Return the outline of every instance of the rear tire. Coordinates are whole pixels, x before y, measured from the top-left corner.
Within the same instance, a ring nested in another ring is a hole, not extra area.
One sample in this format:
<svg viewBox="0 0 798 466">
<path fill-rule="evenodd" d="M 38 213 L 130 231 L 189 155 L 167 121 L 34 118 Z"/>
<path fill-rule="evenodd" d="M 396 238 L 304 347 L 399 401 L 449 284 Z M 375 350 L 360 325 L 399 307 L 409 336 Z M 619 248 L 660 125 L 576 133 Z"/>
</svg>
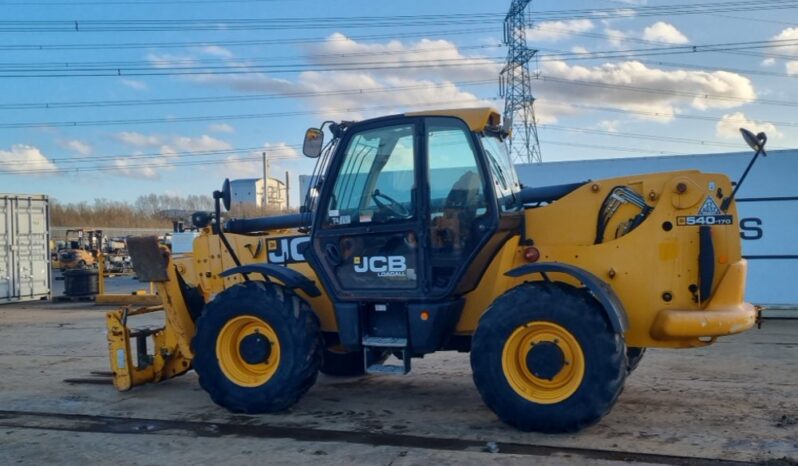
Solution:
<svg viewBox="0 0 798 466">
<path fill-rule="evenodd" d="M 233 286 L 220 293 L 210 302 L 197 320 L 196 333 L 192 341 L 192 348 L 195 353 L 193 367 L 199 377 L 199 383 L 208 393 L 213 401 L 233 412 L 250 414 L 278 412 L 287 409 L 299 400 L 315 382 L 322 357 L 322 348 L 318 320 L 307 303 L 290 291 L 280 286 L 259 281 L 248 281 Z"/>
<path fill-rule="evenodd" d="M 644 355 L 646 351 L 646 347 L 629 347 L 627 350 L 627 375 L 632 373 L 638 366 Z"/>
<path fill-rule="evenodd" d="M 594 424 L 610 411 L 622 390 L 626 374 L 626 348 L 622 336 L 615 333 L 599 304 L 585 291 L 561 283 L 527 283 L 514 288 L 497 298 L 481 319 L 472 341 L 471 362 L 475 384 L 484 402 L 504 422 L 521 430 L 549 433 L 573 432 Z"/>
</svg>

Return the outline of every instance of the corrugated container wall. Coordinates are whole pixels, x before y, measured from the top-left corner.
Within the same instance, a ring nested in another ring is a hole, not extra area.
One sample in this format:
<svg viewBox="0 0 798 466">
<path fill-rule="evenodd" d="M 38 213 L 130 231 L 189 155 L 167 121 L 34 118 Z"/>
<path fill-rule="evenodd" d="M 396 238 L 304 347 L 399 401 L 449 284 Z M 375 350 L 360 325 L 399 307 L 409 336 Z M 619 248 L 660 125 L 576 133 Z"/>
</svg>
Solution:
<svg viewBox="0 0 798 466">
<path fill-rule="evenodd" d="M 0 194 L 0 303 L 46 299 L 50 299 L 51 285 L 49 226 L 49 202 L 47 196 L 37 195 Z"/>
</svg>

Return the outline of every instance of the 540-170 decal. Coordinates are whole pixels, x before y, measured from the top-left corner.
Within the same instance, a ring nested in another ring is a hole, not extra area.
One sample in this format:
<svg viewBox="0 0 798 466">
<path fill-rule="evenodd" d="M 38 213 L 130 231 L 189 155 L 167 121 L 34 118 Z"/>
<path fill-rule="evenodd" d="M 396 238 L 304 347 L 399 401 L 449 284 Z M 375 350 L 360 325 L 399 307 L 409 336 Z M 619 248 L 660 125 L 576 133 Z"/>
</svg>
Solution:
<svg viewBox="0 0 798 466">
<path fill-rule="evenodd" d="M 677 217 L 677 226 L 706 225 L 732 225 L 734 216 L 726 214 L 721 210 L 710 196 L 707 197 L 696 215 L 690 216 L 681 216 Z"/>
</svg>

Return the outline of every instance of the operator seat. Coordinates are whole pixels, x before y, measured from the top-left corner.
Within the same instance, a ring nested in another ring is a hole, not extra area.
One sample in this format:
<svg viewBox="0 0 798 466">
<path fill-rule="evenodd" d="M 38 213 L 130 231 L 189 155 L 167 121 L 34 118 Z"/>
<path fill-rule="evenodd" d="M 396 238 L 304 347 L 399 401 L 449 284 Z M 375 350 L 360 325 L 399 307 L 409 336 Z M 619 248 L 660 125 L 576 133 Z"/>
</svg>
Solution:
<svg viewBox="0 0 798 466">
<path fill-rule="evenodd" d="M 446 198 L 443 209 L 443 215 L 434 219 L 433 224 L 433 247 L 443 250 L 454 251 L 458 257 L 461 250 L 466 248 L 469 243 L 471 232 L 470 226 L 475 219 L 477 210 L 482 199 L 480 177 L 474 171 L 468 170 L 454 184 Z"/>
</svg>

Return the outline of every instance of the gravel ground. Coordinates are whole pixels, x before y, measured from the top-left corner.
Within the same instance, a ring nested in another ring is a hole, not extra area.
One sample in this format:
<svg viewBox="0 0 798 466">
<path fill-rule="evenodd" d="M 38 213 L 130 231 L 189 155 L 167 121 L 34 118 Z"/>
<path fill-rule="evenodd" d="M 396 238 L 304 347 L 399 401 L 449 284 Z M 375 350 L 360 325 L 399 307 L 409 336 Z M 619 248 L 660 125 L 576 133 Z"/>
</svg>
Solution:
<svg viewBox="0 0 798 466">
<path fill-rule="evenodd" d="M 577 434 L 556 436 L 519 432 L 500 423 L 481 401 L 472 383 L 468 354 L 438 353 L 414 362 L 413 372 L 406 376 L 381 375 L 358 378 L 323 377 L 289 413 L 255 416 L 234 415 L 213 404 L 197 383 L 195 374 L 119 394 L 109 385 L 63 383 L 65 378 L 90 377 L 90 371 L 108 371 L 103 309 L 80 303 L 0 305 L 0 464 L 83 464 L 92 463 L 139 464 L 309 464 L 520 464 L 721 464 L 725 461 L 798 463 L 798 320 L 766 322 L 763 329 L 724 339 L 709 348 L 689 350 L 649 350 L 637 371 L 627 379 L 626 388 L 614 410 L 598 424 Z M 120 417 L 137 421 L 105 420 L 99 430 L 90 418 L 66 418 L 64 414 Z M 236 426 L 236 433 L 226 433 L 224 426 Z M 38 417 L 27 412 L 51 413 Z"/>
</svg>

